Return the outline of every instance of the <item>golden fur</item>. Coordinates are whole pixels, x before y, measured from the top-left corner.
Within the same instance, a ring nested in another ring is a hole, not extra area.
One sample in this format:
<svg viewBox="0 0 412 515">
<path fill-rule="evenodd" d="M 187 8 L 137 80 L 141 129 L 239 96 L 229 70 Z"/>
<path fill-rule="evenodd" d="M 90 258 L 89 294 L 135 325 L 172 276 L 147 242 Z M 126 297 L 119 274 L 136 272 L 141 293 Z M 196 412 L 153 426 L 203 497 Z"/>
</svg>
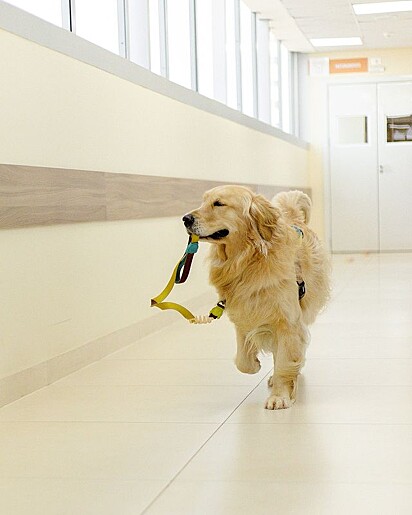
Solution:
<svg viewBox="0 0 412 515">
<path fill-rule="evenodd" d="M 258 354 L 260 350 L 272 352 L 274 357 L 274 373 L 269 383 L 273 389 L 266 403 L 266 409 L 289 408 L 295 399 L 297 378 L 304 363 L 306 346 L 309 342 L 308 324 L 313 323 L 318 313 L 326 304 L 329 294 L 329 264 L 327 256 L 315 233 L 307 226 L 310 216 L 311 202 L 308 196 L 299 191 L 283 192 L 274 197 L 272 203 L 243 186 L 221 186 L 206 192 L 202 206 L 183 218 L 188 232 L 198 234 L 201 239 L 213 243 L 210 254 L 210 282 L 217 290 L 220 299 L 226 300 L 226 312 L 236 328 L 237 340 L 236 366 L 243 373 L 257 373 L 260 368 Z M 300 302 L 298 296 L 297 276 L 300 272 L 306 284 L 306 294 Z M 304 234 L 303 239 L 292 225 L 300 227 Z"/>
</svg>

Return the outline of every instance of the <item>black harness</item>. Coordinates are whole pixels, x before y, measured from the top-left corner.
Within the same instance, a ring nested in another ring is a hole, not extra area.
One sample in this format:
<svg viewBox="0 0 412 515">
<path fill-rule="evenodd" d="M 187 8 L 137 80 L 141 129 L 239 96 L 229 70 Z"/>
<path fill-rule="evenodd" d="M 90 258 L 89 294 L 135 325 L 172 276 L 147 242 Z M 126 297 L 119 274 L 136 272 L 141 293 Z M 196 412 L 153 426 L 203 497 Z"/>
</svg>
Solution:
<svg viewBox="0 0 412 515">
<path fill-rule="evenodd" d="M 297 280 L 299 301 L 302 300 L 306 293 L 306 289 L 305 282 L 302 277 L 301 268 L 300 264 L 297 260 L 295 263 L 296 276 Z M 295 225 L 290 226 L 296 231 L 301 239 L 305 238 L 304 237 L 304 233 L 303 230 L 299 227 Z"/>
</svg>

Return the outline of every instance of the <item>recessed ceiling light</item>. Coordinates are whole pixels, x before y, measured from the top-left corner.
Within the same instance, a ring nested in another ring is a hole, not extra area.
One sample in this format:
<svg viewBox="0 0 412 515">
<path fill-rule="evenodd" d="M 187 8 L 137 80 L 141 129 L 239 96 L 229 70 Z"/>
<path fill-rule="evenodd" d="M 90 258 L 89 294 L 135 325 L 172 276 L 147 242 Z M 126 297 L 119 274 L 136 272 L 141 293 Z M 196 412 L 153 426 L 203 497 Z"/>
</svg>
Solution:
<svg viewBox="0 0 412 515">
<path fill-rule="evenodd" d="M 326 47 L 349 46 L 358 46 L 363 44 L 360 37 L 349 37 L 345 38 L 320 38 L 310 39 L 311 44 L 315 47 Z"/>
<path fill-rule="evenodd" d="M 371 14 L 377 14 L 395 12 L 401 12 L 412 11 L 412 0 L 401 0 L 399 1 L 392 1 L 369 3 L 359 3 L 353 4 L 354 13 L 358 15 Z"/>
</svg>

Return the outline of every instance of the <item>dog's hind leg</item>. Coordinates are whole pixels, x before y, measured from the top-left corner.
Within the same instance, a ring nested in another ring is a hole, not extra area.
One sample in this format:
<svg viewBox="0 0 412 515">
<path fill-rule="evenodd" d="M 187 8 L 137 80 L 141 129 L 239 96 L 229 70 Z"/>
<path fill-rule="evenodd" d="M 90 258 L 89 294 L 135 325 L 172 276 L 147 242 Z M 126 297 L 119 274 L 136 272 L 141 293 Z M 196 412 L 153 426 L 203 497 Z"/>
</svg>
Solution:
<svg viewBox="0 0 412 515">
<path fill-rule="evenodd" d="M 257 356 L 259 350 L 255 342 L 249 336 L 249 334 L 236 327 L 237 351 L 235 359 L 235 363 L 238 370 L 244 373 L 253 374 L 257 373 L 260 370 L 261 366 L 260 362 Z"/>
<path fill-rule="evenodd" d="M 296 399 L 297 378 L 305 361 L 305 354 L 308 338 L 308 331 L 302 324 L 292 325 L 286 322 L 277 326 L 277 338 L 278 342 L 276 355 L 274 352 L 274 371 L 273 375 L 269 380 L 269 385 L 272 389 L 272 393 L 266 402 L 266 409 L 282 409 L 291 407 Z"/>
</svg>

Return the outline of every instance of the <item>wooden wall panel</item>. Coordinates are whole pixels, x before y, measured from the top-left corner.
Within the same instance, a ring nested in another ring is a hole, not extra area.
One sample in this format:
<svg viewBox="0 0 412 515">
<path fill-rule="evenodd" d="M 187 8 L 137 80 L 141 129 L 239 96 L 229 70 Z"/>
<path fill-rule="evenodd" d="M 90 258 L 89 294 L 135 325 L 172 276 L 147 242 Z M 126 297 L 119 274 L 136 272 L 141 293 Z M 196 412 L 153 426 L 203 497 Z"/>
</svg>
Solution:
<svg viewBox="0 0 412 515">
<path fill-rule="evenodd" d="M 0 228 L 6 229 L 33 226 L 83 222 L 123 220 L 175 216 L 181 216 L 199 205 L 203 194 L 206 190 L 226 183 L 214 181 L 174 178 L 77 170 L 35 167 L 15 165 L 0 165 Z M 246 185 L 270 198 L 278 192 L 289 188 L 275 186 L 246 184 Z"/>
<path fill-rule="evenodd" d="M 107 213 L 108 219 L 114 220 L 173 216 L 186 213 L 193 204 L 197 205 L 201 198 L 202 186 L 208 188 L 213 186 L 213 182 L 200 181 L 140 175 L 120 174 L 112 174 L 106 173 L 107 199 Z"/>
<path fill-rule="evenodd" d="M 0 228 L 9 228 L 36 225 L 46 225 L 87 221 L 106 220 L 106 203 L 104 174 L 97 172 L 84 172 L 76 170 L 69 170 L 10 165 L 0 165 Z"/>
</svg>

